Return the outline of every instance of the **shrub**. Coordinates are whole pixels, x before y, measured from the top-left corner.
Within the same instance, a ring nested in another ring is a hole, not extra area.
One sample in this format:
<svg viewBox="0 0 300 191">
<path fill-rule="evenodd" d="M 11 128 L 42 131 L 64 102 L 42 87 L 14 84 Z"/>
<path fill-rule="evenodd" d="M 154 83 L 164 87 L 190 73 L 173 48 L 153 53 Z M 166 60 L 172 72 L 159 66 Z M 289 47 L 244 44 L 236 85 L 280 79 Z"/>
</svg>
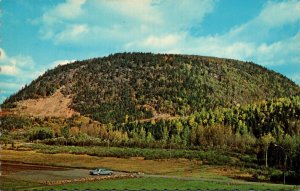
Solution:
<svg viewBox="0 0 300 191">
<path fill-rule="evenodd" d="M 41 140 L 53 138 L 53 133 L 50 128 L 44 127 L 39 127 L 32 129 L 29 133 L 29 139 L 30 141 L 37 140 Z"/>
</svg>

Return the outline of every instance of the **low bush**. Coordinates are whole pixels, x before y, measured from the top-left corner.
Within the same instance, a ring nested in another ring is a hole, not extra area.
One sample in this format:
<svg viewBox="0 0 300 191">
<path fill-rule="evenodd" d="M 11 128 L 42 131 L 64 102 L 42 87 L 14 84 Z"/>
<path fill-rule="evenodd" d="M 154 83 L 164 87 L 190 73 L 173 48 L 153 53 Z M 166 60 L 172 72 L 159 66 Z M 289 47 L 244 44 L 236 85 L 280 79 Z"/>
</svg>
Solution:
<svg viewBox="0 0 300 191">
<path fill-rule="evenodd" d="M 29 139 L 30 141 L 39 140 L 49 139 L 53 137 L 53 133 L 50 128 L 44 127 L 35 127 L 37 128 L 33 128 L 29 133 Z"/>
</svg>

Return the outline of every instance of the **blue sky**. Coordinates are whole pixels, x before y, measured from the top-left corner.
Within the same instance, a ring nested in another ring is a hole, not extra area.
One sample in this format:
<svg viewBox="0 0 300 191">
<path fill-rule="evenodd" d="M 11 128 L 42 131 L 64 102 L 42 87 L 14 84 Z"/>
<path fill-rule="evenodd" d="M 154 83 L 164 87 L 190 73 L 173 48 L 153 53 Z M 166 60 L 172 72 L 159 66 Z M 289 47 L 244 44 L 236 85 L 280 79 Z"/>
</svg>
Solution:
<svg viewBox="0 0 300 191">
<path fill-rule="evenodd" d="M 271 1 L 261 0 L 65 0 L 0 0 L 0 18 L 1 22 L 0 39 L 0 65 L 1 69 L 0 76 L 0 103 L 7 97 L 42 74 L 46 70 L 54 67 L 59 64 L 64 64 L 69 62 L 107 55 L 112 53 L 137 51 L 203 55 L 231 58 L 254 62 L 285 75 L 300 85 L 300 0 L 283 1 L 275 0 Z"/>
</svg>

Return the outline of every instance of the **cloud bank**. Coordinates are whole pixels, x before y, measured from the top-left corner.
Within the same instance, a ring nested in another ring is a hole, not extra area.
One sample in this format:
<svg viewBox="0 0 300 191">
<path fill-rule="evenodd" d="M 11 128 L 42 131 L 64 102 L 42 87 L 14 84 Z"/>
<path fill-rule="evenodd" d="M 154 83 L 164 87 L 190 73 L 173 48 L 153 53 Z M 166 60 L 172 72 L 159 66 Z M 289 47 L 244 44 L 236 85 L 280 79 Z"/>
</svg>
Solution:
<svg viewBox="0 0 300 191">
<path fill-rule="evenodd" d="M 300 2 L 295 0 L 279 2 L 267 2 L 257 16 L 251 20 L 239 26 L 234 26 L 226 33 L 222 35 L 195 36 L 191 35 L 192 25 L 200 25 L 206 15 L 213 13 L 215 5 L 218 1 L 202 1 L 192 0 L 188 1 L 170 0 L 163 1 L 137 0 L 109 1 L 86 0 L 68 0 L 45 12 L 39 19 L 41 37 L 51 41 L 56 45 L 67 44 L 71 44 L 74 46 L 80 46 L 99 47 L 99 43 L 102 47 L 112 47 L 113 50 L 120 51 L 145 51 L 175 53 L 196 54 L 231 58 L 254 61 L 262 65 L 268 66 L 286 64 L 290 62 L 294 62 L 299 59 L 300 35 L 300 31 L 293 35 L 282 38 L 273 34 L 275 29 L 280 28 L 300 22 Z"/>
</svg>

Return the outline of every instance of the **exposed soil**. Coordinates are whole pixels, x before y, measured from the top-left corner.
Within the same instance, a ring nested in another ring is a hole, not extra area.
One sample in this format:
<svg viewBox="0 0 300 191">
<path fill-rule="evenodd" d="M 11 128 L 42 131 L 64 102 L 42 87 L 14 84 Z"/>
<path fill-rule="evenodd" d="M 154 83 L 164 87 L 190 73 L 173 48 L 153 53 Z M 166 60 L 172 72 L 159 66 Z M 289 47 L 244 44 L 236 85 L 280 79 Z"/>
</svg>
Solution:
<svg viewBox="0 0 300 191">
<path fill-rule="evenodd" d="M 10 115 L 12 112 L 8 110 L 4 110 L 0 108 L 0 117 L 3 117 L 7 115 Z"/>
<path fill-rule="evenodd" d="M 17 102 L 17 109 L 16 109 L 20 114 L 41 117 L 63 117 L 68 118 L 75 114 L 79 114 L 73 110 L 69 108 L 70 103 L 72 102 L 72 98 L 69 96 L 67 97 L 63 95 L 59 89 L 51 96 L 43 98 L 35 99 L 30 99 Z"/>
<path fill-rule="evenodd" d="M 2 175 L 7 175 L 18 172 L 30 170 L 53 170 L 57 171 L 61 170 L 65 170 L 68 168 L 61 167 L 45 166 L 41 165 L 23 164 L 25 163 L 12 162 L 2 161 L 1 164 L 1 171 Z"/>
<path fill-rule="evenodd" d="M 137 122 L 148 122 L 154 120 L 154 121 L 163 120 L 161 119 L 166 120 L 171 120 L 180 118 L 180 116 L 171 116 L 170 114 L 164 113 L 158 113 L 155 109 L 155 108 L 150 105 L 146 104 L 145 105 L 141 106 L 145 108 L 152 113 L 153 117 L 144 119 L 137 120 Z"/>
</svg>

